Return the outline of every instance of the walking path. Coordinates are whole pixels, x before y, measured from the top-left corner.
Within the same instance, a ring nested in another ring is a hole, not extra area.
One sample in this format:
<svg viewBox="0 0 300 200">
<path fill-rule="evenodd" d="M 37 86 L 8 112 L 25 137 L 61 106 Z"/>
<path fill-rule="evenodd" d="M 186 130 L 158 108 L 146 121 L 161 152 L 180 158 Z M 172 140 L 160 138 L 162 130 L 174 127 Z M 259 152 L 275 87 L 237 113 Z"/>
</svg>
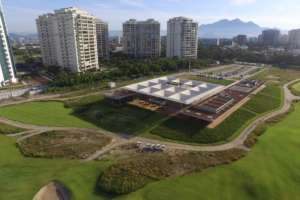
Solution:
<svg viewBox="0 0 300 200">
<path fill-rule="evenodd" d="M 284 100 L 283 105 L 280 109 L 258 118 L 254 121 L 246 128 L 242 132 L 238 137 L 231 141 L 225 144 L 204 146 L 199 146 L 186 144 L 182 144 L 171 142 L 167 142 L 159 140 L 151 139 L 140 137 L 136 137 L 125 139 L 118 135 L 114 133 L 108 131 L 91 129 L 71 128 L 40 126 L 25 124 L 7 119 L 3 118 L 0 118 L 0 122 L 3 123 L 29 130 L 32 130 L 31 134 L 27 135 L 18 139 L 21 140 L 40 134 L 44 132 L 56 130 L 74 130 L 91 131 L 95 131 L 112 137 L 113 138 L 111 143 L 102 149 L 96 152 L 84 161 L 89 161 L 94 160 L 118 146 L 126 144 L 140 142 L 166 145 L 170 149 L 174 149 L 194 151 L 222 151 L 231 149 L 236 148 L 245 149 L 244 143 L 248 137 L 253 131 L 256 128 L 261 124 L 272 118 L 285 113 L 289 110 L 294 100 L 299 100 L 300 102 L 300 97 L 297 97 L 292 94 L 288 88 L 288 86 L 294 83 L 299 81 L 300 79 L 298 79 L 288 83 L 283 86 L 284 92 Z M 18 134 L 15 135 L 18 136 Z"/>
</svg>

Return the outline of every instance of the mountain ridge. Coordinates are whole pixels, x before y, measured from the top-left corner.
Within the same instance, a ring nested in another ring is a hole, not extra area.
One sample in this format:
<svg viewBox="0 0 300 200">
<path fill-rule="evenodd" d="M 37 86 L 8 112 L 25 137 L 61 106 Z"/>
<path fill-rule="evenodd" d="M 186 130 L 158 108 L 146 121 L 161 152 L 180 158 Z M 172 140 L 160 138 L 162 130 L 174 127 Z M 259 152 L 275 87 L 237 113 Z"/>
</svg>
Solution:
<svg viewBox="0 0 300 200">
<path fill-rule="evenodd" d="M 249 36 L 250 37 L 257 37 L 262 31 L 266 29 L 267 28 L 262 27 L 251 21 L 245 22 L 241 20 L 238 18 L 232 20 L 226 19 L 222 19 L 216 22 L 209 24 L 204 24 L 199 26 L 199 36 L 202 38 L 232 38 L 240 34 L 244 34 Z"/>
</svg>

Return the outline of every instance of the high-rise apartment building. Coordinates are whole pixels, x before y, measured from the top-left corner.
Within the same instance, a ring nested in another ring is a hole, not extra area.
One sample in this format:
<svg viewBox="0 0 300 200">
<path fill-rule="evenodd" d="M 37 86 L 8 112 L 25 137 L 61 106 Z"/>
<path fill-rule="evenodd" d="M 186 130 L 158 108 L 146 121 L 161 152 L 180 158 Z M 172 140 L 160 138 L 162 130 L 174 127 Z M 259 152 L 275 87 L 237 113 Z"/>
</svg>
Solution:
<svg viewBox="0 0 300 200">
<path fill-rule="evenodd" d="M 265 46 L 277 46 L 279 43 L 280 35 L 280 31 L 276 29 L 267 29 L 269 30 L 264 30 L 262 33 L 262 44 Z"/>
<path fill-rule="evenodd" d="M 289 31 L 288 38 L 288 42 L 290 47 L 294 49 L 299 49 L 300 47 L 300 29 L 297 29 Z"/>
<path fill-rule="evenodd" d="M 76 8 L 70 7 L 72 8 L 65 8 L 57 10 L 52 14 L 47 14 L 40 16 L 37 20 L 37 26 L 42 53 L 43 61 L 45 65 L 56 65 L 70 70 L 74 72 L 83 72 L 89 70 L 94 70 L 99 68 L 98 59 L 97 39 L 96 30 L 96 18 L 86 12 Z"/>
<path fill-rule="evenodd" d="M 110 50 L 109 43 L 109 37 L 108 24 L 98 19 L 96 22 L 96 26 L 97 40 L 98 54 L 99 60 L 104 59 L 109 59 L 109 48 Z"/>
<path fill-rule="evenodd" d="M 12 53 L 9 43 L 8 35 L 4 17 L 1 1 L 0 2 L 0 87 L 3 86 L 8 83 L 13 83 L 17 82 L 16 75 L 16 71 L 14 65 Z"/>
<path fill-rule="evenodd" d="M 160 23 L 152 19 L 149 19 L 145 21 L 139 21 L 132 19 L 123 24 L 123 41 L 124 53 L 131 57 L 142 58 L 147 58 L 160 57 Z"/>
<path fill-rule="evenodd" d="M 169 20 L 167 26 L 167 57 L 171 58 L 176 57 L 186 59 L 196 59 L 197 57 L 198 39 L 197 35 L 198 33 L 198 23 L 195 22 L 191 19 L 183 17 L 177 17 Z"/>
</svg>

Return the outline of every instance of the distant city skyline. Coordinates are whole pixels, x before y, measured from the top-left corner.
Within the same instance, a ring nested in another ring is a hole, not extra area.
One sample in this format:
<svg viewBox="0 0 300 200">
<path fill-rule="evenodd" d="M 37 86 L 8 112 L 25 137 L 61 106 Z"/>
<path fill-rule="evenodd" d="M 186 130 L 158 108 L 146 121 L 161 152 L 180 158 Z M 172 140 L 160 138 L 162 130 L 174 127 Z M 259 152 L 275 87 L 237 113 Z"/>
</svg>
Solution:
<svg viewBox="0 0 300 200">
<path fill-rule="evenodd" d="M 266 0 L 262 1 L 254 0 L 216 0 L 201 2 L 198 0 L 108 0 L 47 0 L 2 0 L 8 25 L 9 32 L 15 32 L 36 33 L 35 19 L 40 15 L 51 11 L 55 9 L 74 6 L 87 11 L 91 14 L 109 23 L 111 30 L 122 30 L 122 23 L 131 18 L 135 18 L 139 20 L 144 20 L 149 18 L 153 18 L 157 20 L 161 23 L 162 30 L 166 30 L 166 23 L 168 19 L 178 16 L 184 16 L 189 17 L 197 21 L 200 25 L 214 22 L 224 18 L 229 19 L 233 19 L 238 18 L 244 21 L 252 21 L 263 27 L 278 28 L 285 30 L 300 28 L 299 2 L 295 0 L 278 1 Z"/>
</svg>

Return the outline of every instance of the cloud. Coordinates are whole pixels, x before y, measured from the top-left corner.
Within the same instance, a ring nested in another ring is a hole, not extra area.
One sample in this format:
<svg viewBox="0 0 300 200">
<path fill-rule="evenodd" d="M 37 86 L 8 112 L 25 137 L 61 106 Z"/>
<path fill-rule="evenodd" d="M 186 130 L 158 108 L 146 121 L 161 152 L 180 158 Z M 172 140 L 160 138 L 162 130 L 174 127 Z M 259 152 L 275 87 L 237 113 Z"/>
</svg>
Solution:
<svg viewBox="0 0 300 200">
<path fill-rule="evenodd" d="M 244 5 L 256 3 L 256 0 L 230 0 L 230 3 L 234 5 L 238 5 L 241 6 L 239 5 Z"/>
</svg>

